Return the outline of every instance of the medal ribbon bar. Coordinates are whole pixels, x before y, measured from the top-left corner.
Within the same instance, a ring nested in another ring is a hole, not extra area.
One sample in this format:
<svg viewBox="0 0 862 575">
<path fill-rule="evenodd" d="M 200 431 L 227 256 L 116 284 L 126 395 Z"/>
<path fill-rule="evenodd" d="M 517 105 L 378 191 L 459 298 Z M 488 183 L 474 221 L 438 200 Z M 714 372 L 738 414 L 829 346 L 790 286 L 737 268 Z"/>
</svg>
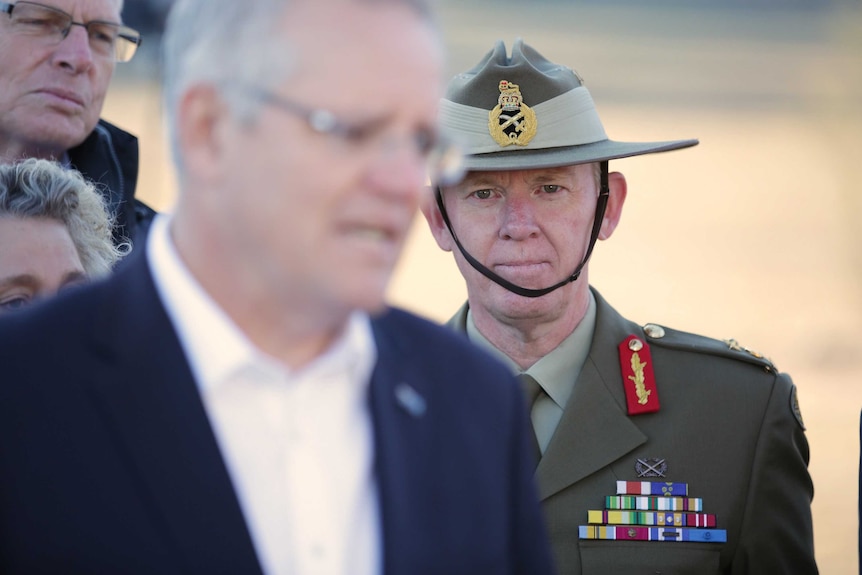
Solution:
<svg viewBox="0 0 862 575">
<path fill-rule="evenodd" d="M 605 526 L 588 525 L 579 527 L 579 539 L 620 540 L 657 541 L 688 541 L 712 543 L 726 543 L 726 529 L 703 529 L 656 527 L 612 526 Z"/>
<path fill-rule="evenodd" d="M 660 482 L 655 482 L 645 481 L 641 482 L 629 481 L 617 481 L 617 495 L 646 495 L 677 496 L 684 497 L 688 495 L 688 484 L 684 483 Z"/>
<path fill-rule="evenodd" d="M 656 496 L 642 496 L 618 495 L 618 496 L 605 496 L 605 508 L 610 510 L 671 511 L 703 512 L 703 500 L 699 498 Z"/>
<path fill-rule="evenodd" d="M 715 514 L 695 513 L 660 512 L 640 511 L 588 510 L 588 524 L 632 525 L 682 527 L 713 528 L 717 526 Z"/>
</svg>

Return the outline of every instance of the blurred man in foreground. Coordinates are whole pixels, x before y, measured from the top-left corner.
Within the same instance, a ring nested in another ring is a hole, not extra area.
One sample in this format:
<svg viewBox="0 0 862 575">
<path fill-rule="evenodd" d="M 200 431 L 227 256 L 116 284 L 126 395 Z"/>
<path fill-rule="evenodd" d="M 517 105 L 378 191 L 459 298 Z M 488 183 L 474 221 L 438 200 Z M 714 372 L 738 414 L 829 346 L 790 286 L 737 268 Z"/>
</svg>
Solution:
<svg viewBox="0 0 862 575">
<path fill-rule="evenodd" d="M 560 574 L 709 573 L 815 573 L 810 504 L 814 490 L 807 469 L 809 452 L 792 382 L 769 361 L 732 340 L 718 341 L 652 324 L 641 326 L 622 317 L 588 283 L 588 263 L 596 241 L 610 238 L 619 222 L 628 187 L 622 173 L 608 171 L 608 160 L 695 146 L 696 140 L 632 143 L 608 140 L 583 80 L 570 68 L 552 63 L 519 39 L 508 56 L 501 41 L 473 69 L 452 79 L 441 109 L 443 130 L 463 143 L 468 153 L 466 179 L 443 188 L 422 208 L 440 248 L 453 252 L 467 286 L 468 302 L 451 321 L 452 326 L 502 359 L 521 379 L 530 402 L 538 462 L 536 477 Z M 633 278 L 632 289 L 650 278 Z"/>
<path fill-rule="evenodd" d="M 145 250 L 137 250 L 107 282 L 74 291 L 61 305 L 48 304 L 0 324 L 0 478 L 0 570 L 4 573 L 244 574 L 541 575 L 551 573 L 549 551 L 533 486 L 528 422 L 518 386 L 506 369 L 450 331 L 384 304 L 383 294 L 423 192 L 429 159 L 448 157 L 436 142 L 436 107 L 442 85 L 441 43 L 424 0 L 179 0 L 170 15 L 165 38 L 165 95 L 180 190 L 175 213 L 155 219 Z M 435 180 L 449 172 L 432 164 Z"/>
<path fill-rule="evenodd" d="M 131 60 L 141 40 L 138 32 L 121 24 L 122 0 L 47 0 L 40 2 L 0 2 L 0 163 L 9 163 L 30 157 L 56 160 L 83 173 L 87 178 L 97 183 L 116 219 L 115 243 L 142 239 L 155 212 L 134 197 L 138 171 L 138 139 L 99 118 L 116 63 Z"/>
</svg>

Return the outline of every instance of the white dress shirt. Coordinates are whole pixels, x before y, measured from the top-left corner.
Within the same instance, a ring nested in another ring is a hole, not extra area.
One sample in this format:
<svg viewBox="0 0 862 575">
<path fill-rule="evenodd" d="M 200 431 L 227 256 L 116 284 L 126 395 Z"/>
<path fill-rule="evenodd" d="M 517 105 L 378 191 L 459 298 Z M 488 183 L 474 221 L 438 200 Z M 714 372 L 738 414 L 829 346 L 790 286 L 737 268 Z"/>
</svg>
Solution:
<svg viewBox="0 0 862 575">
<path fill-rule="evenodd" d="M 168 232 L 169 216 L 160 215 L 153 221 L 148 239 L 147 254 L 157 289 L 177 332 L 194 375 L 265 575 L 376 575 L 382 571 L 378 501 L 373 464 L 373 429 L 367 398 L 369 380 L 377 356 L 368 315 L 354 312 L 340 338 L 323 354 L 303 369 L 293 370 L 258 350 L 207 294 L 180 260 Z"/>
</svg>

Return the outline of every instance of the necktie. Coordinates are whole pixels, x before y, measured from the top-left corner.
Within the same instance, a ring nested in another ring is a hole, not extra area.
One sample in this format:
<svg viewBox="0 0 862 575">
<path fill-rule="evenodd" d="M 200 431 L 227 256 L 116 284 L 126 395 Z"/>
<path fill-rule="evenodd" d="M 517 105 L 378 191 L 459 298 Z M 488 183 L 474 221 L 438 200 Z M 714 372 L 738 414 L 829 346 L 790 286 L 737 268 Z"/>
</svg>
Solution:
<svg viewBox="0 0 862 575">
<path fill-rule="evenodd" d="M 527 399 L 528 414 L 531 415 L 533 406 L 538 398 L 545 394 L 544 390 L 534 378 L 524 372 L 517 376 Z M 535 426 L 531 424 L 534 455 L 537 464 L 541 456 L 541 452 L 535 432 Z"/>
</svg>

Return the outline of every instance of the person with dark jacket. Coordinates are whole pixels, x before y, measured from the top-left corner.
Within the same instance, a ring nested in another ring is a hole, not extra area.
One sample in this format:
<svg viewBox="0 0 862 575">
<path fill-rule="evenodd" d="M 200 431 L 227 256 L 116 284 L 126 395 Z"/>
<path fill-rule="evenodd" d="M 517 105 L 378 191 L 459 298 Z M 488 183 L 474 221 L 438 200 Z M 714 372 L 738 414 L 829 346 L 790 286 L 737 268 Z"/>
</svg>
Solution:
<svg viewBox="0 0 862 575">
<path fill-rule="evenodd" d="M 444 65 L 443 43 L 429 0 L 243 0 L 180 0 L 171 11 L 164 38 L 164 103 L 179 186 L 175 210 L 155 218 L 146 241 L 110 276 L 0 320 L 0 573 L 164 575 L 552 575 L 554 571 L 533 481 L 527 414 L 518 384 L 504 366 L 454 332 L 386 303 L 386 287 L 408 236 L 428 177 L 454 176 L 457 151 L 437 136 L 435 118 Z"/>
<path fill-rule="evenodd" d="M 117 244 L 130 240 L 140 242 L 155 212 L 134 197 L 138 166 L 138 149 L 135 137 L 100 119 L 104 100 L 116 63 L 130 61 L 141 41 L 140 33 L 121 23 L 122 0 L 47 0 L 47 3 L 23 1 L 12 3 L 0 2 L 0 51 L 4 56 L 0 62 L 0 163 L 12 163 L 31 157 L 55 160 L 80 171 L 103 193 L 116 219 L 117 227 L 114 237 Z"/>
<path fill-rule="evenodd" d="M 88 179 L 97 184 L 115 218 L 114 239 L 118 245 L 124 238 L 140 241 L 145 235 L 156 212 L 142 201 L 135 198 L 139 161 L 138 138 L 103 120 L 99 120 L 95 128 L 83 142 L 68 152 L 71 167 L 79 171 Z"/>
</svg>

